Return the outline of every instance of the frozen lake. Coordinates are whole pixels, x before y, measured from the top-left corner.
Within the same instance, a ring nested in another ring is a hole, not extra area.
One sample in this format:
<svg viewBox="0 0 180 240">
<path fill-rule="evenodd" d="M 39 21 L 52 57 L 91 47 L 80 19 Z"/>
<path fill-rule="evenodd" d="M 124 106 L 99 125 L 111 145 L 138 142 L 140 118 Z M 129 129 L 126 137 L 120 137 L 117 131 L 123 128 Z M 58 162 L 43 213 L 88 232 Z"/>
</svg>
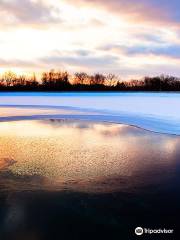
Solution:
<svg viewBox="0 0 180 240">
<path fill-rule="evenodd" d="M 179 126 L 178 113 L 179 95 L 156 95 L 110 94 L 74 94 L 70 95 L 62 94 L 1 94 L 0 121 L 0 239 L 36 239 L 40 240 L 51 239 L 53 235 L 65 239 L 74 239 L 74 236 L 87 236 L 91 239 L 118 239 L 131 239 L 134 228 L 142 223 L 152 229 L 156 226 L 166 226 L 177 231 L 174 226 L 178 226 L 180 209 L 179 205 L 180 199 L 179 187 L 180 179 L 180 136 L 156 133 L 127 125 L 132 124 L 152 130 L 174 133 L 178 133 Z M 102 121 L 110 121 L 127 124 L 115 124 Z M 170 105 L 176 105 L 176 109 Z"/>
<path fill-rule="evenodd" d="M 22 116 L 27 115 L 27 107 L 33 108 L 35 112 L 31 114 L 36 118 L 47 118 L 47 116 L 61 118 L 68 118 L 107 121 L 121 123 L 138 126 L 149 130 L 163 133 L 180 134 L 180 93 L 21 93 L 15 92 L 17 93 L 0 93 L 0 106 L 13 107 L 23 107 L 24 111 L 26 110 L 26 114 L 22 111 L 18 114 L 16 112 L 16 118 L 17 120 L 17 115 Z M 6 117 L 13 117 L 14 115 L 13 110 L 2 114 L 2 108 L 0 109 L 0 120 L 6 120 Z M 42 110 L 42 109 L 46 110 L 45 115 Z M 37 113 L 37 109 L 42 112 Z"/>
<path fill-rule="evenodd" d="M 166 181 L 170 178 L 176 177 L 177 173 L 178 156 L 180 155 L 180 137 L 171 135 L 159 134 L 151 132 L 138 128 L 121 124 L 105 123 L 90 121 L 52 119 L 48 120 L 37 120 L 25 121 L 1 122 L 0 127 L 0 191 L 7 188 L 11 193 L 13 181 L 13 190 L 42 189 L 48 189 L 60 191 L 66 189 L 84 192 L 116 192 L 125 190 L 133 192 L 134 187 L 141 187 Z M 16 178 L 20 178 L 18 182 Z"/>
</svg>

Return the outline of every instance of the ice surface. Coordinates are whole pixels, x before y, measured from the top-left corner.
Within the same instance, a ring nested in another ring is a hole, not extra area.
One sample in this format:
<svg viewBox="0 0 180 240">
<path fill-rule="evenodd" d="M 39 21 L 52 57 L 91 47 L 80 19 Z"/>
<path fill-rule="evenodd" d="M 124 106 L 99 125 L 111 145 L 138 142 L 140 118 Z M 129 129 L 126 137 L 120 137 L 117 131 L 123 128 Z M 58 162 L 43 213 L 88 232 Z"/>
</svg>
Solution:
<svg viewBox="0 0 180 240">
<path fill-rule="evenodd" d="M 115 122 L 135 125 L 146 129 L 163 133 L 180 134 L 180 93 L 0 93 L 0 106 L 36 106 L 36 108 L 42 106 L 51 108 L 54 107 L 57 109 L 65 109 L 72 110 L 73 114 L 54 113 L 54 117 L 64 117 L 98 120 Z M 53 112 L 49 113 L 50 117 L 53 117 Z M 0 112 L 0 118 L 2 121 L 2 116 Z M 37 117 L 41 117 L 39 113 Z M 48 117 L 43 115 L 43 118 Z"/>
</svg>

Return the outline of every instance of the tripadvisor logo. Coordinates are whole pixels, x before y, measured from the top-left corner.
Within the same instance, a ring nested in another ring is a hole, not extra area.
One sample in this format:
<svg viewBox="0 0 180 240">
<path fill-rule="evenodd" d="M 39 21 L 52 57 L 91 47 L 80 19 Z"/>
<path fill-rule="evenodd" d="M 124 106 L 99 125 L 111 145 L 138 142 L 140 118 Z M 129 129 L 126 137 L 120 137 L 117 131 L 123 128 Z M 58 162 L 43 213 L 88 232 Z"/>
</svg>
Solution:
<svg viewBox="0 0 180 240">
<path fill-rule="evenodd" d="M 146 228 L 139 227 L 135 228 L 135 234 L 141 236 L 139 235 L 146 234 L 171 234 L 175 231 L 172 229 L 164 229 L 166 228 L 162 229 L 152 229 Z"/>
<path fill-rule="evenodd" d="M 143 228 L 139 227 L 138 226 L 135 230 L 135 234 L 138 235 L 142 235 L 143 233 Z"/>
</svg>

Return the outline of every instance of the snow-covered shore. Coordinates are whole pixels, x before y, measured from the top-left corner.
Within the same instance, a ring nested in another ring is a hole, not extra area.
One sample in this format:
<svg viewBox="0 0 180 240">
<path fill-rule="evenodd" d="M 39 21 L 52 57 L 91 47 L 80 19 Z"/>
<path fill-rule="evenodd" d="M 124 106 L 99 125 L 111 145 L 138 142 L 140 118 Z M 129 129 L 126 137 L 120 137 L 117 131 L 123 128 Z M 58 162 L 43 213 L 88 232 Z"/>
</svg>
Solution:
<svg viewBox="0 0 180 240">
<path fill-rule="evenodd" d="M 84 119 L 100 121 L 108 121 L 133 125 L 149 130 L 163 133 L 176 134 L 180 135 L 180 94 L 176 93 L 0 93 L 0 107 L 4 106 L 0 110 L 0 121 L 27 119 L 52 118 L 63 118 Z M 9 111 L 5 114 L 2 115 L 4 107 L 23 107 L 22 111 Z M 29 115 L 27 112 L 27 108 L 32 110 L 28 110 Z M 37 109 L 42 109 L 38 111 Z"/>
</svg>

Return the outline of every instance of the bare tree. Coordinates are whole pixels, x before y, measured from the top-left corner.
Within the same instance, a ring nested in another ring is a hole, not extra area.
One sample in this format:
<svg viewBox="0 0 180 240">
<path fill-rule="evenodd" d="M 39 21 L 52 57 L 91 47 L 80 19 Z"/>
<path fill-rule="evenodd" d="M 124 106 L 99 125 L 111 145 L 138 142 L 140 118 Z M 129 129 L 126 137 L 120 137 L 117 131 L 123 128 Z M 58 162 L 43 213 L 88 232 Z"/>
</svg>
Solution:
<svg viewBox="0 0 180 240">
<path fill-rule="evenodd" d="M 102 74 L 97 73 L 97 74 L 94 75 L 94 84 L 97 85 L 103 85 L 105 83 L 105 79 L 106 79 L 104 75 Z"/>
<path fill-rule="evenodd" d="M 111 73 L 107 75 L 106 78 L 106 85 L 111 86 L 109 87 L 114 86 L 117 84 L 118 79 L 116 75 L 115 74 L 111 74 Z"/>
<path fill-rule="evenodd" d="M 88 74 L 84 72 L 76 72 L 75 75 L 75 79 L 74 77 L 75 83 L 76 84 L 86 84 L 88 78 Z"/>
<path fill-rule="evenodd" d="M 11 71 L 7 71 L 9 72 L 5 72 L 2 77 L 3 82 L 4 82 L 7 87 L 12 86 L 13 86 L 14 82 L 15 80 L 16 82 L 17 76 L 17 75 Z"/>
</svg>

